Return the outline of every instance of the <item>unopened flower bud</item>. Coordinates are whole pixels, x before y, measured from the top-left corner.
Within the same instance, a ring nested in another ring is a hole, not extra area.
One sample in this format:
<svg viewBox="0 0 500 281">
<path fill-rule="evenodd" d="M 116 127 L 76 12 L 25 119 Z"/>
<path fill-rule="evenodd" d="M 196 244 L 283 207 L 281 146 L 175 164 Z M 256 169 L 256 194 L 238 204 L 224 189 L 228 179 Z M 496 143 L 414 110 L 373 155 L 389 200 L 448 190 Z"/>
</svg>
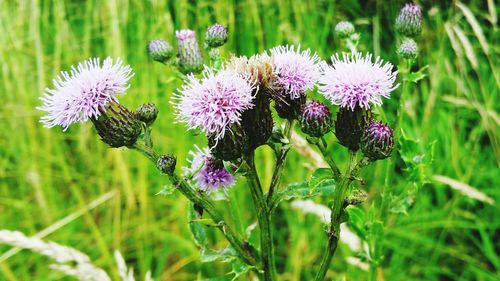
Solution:
<svg viewBox="0 0 500 281">
<path fill-rule="evenodd" d="M 176 163 L 176 157 L 172 154 L 166 154 L 159 157 L 156 164 L 157 168 L 163 173 L 168 175 L 172 175 L 175 169 Z"/>
<path fill-rule="evenodd" d="M 398 54 L 404 59 L 413 60 L 417 58 L 418 54 L 418 48 L 416 43 L 413 39 L 407 38 L 401 44 L 398 49 Z"/>
<path fill-rule="evenodd" d="M 302 112 L 306 102 L 306 95 L 301 95 L 298 97 L 293 99 L 288 95 L 276 95 L 274 98 L 275 104 L 275 108 L 277 112 L 279 117 L 290 120 L 298 119 Z"/>
<path fill-rule="evenodd" d="M 232 161 L 237 159 L 241 157 L 243 153 L 247 151 L 249 146 L 247 137 L 244 130 L 243 130 L 240 125 L 234 125 L 232 126 L 230 131 L 227 131 L 221 139 L 217 140 L 213 137 L 208 137 L 208 144 L 211 149 L 212 155 L 221 160 L 228 161 Z"/>
<path fill-rule="evenodd" d="M 176 35 L 178 42 L 178 66 L 180 71 L 185 74 L 192 73 L 197 73 L 203 70 L 203 59 L 201 51 L 197 41 L 195 32 L 188 29 L 183 29 L 185 30 L 176 31 Z"/>
<path fill-rule="evenodd" d="M 148 126 L 152 125 L 156 119 L 158 114 L 158 110 L 155 104 L 151 103 L 147 103 L 142 105 L 136 110 L 137 118 L 143 122 Z"/>
<path fill-rule="evenodd" d="M 219 24 L 215 24 L 209 27 L 208 26 L 205 36 L 205 43 L 208 47 L 215 48 L 219 47 L 223 45 L 227 42 L 228 36 L 227 28 L 224 26 Z"/>
<path fill-rule="evenodd" d="M 381 122 L 376 121 L 372 120 L 366 128 L 361 141 L 361 148 L 366 157 L 370 158 L 372 160 L 380 160 L 389 157 L 392 151 L 394 145 L 393 134 L 393 130 L 387 125 Z"/>
<path fill-rule="evenodd" d="M 353 151 L 357 151 L 359 149 L 359 145 L 369 119 L 370 112 L 357 106 L 352 110 L 346 107 L 341 107 L 337 115 L 335 123 L 335 134 L 340 143 L 341 144 L 346 147 Z"/>
<path fill-rule="evenodd" d="M 149 42 L 148 47 L 148 53 L 151 58 L 156 61 L 163 63 L 167 63 L 170 59 L 174 57 L 175 53 L 174 49 L 169 43 L 164 40 L 158 39 Z"/>
<path fill-rule="evenodd" d="M 300 123 L 302 131 L 310 136 L 315 137 L 320 137 L 327 133 L 331 130 L 333 123 L 332 116 L 328 108 L 322 103 L 318 101 L 311 101 L 305 105 L 302 114 L 299 118 Z"/>
<path fill-rule="evenodd" d="M 351 22 L 345 21 L 340 21 L 335 27 L 335 34 L 341 38 L 342 39 L 346 39 L 353 35 L 355 31 L 355 27 L 354 26 Z"/>
<path fill-rule="evenodd" d="M 106 105 L 99 117 L 91 119 L 97 131 L 103 142 L 104 142 L 110 146 L 116 148 L 124 146 L 130 147 L 134 145 L 141 133 L 142 128 L 140 120 L 137 118 L 136 114 L 130 111 L 123 106 L 115 102 L 111 102 Z"/>
<path fill-rule="evenodd" d="M 413 3 L 407 3 L 400 11 L 395 23 L 396 31 L 402 35 L 409 37 L 416 37 L 421 33 L 422 29 L 422 13 L 421 8 L 417 5 Z"/>
</svg>

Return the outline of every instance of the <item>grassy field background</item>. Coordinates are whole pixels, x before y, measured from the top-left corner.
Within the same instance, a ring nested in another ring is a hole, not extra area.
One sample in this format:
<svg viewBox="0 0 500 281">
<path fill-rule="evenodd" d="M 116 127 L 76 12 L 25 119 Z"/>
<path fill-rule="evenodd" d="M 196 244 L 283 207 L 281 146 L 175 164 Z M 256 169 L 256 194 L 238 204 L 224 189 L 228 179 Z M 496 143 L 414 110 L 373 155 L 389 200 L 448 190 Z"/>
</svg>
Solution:
<svg viewBox="0 0 500 281">
<path fill-rule="evenodd" d="M 156 103 L 161 111 L 154 128 L 154 141 L 160 151 L 176 153 L 181 166 L 193 144 L 203 145 L 203 139 L 186 133 L 183 124 L 174 124 L 170 96 L 181 83 L 172 70 L 148 59 L 145 48 L 149 39 L 164 38 L 174 42 L 174 30 L 189 27 L 201 34 L 208 25 L 217 22 L 228 25 L 231 38 L 222 51 L 227 58 L 229 51 L 247 55 L 281 44 L 299 44 L 317 51 L 324 59 L 344 48 L 333 35 L 333 25 L 342 20 L 352 20 L 361 34 L 360 50 L 372 52 L 397 64 L 394 20 L 403 1 L 155 1 L 124 0 L 90 1 L 3 1 L 0 5 L 0 229 L 19 230 L 31 236 L 41 232 L 47 239 L 76 248 L 86 253 L 101 267 L 116 275 L 113 251 L 118 248 L 140 277 L 150 270 L 156 280 L 202 280 L 209 277 L 222 276 L 229 270 L 225 264 L 198 262 L 199 254 L 187 227 L 186 200 L 176 193 L 167 197 L 154 195 L 167 183 L 167 179 L 158 175 L 153 166 L 136 152 L 123 149 L 108 149 L 98 139 L 91 124 L 73 126 L 64 134 L 60 128 L 46 129 L 37 121 L 42 114 L 35 109 L 44 90 L 59 71 L 91 56 L 123 58 L 135 71 L 131 88 L 121 102 L 132 109 L 147 101 Z M 399 164 L 396 170 L 396 179 L 391 186 L 395 194 L 411 193 L 403 199 L 414 199 L 407 214 L 392 214 L 388 217 L 383 244 L 387 256 L 378 273 L 378 280 L 480 280 L 489 281 L 500 280 L 500 147 L 499 140 L 500 34 L 498 28 L 499 5 L 492 0 L 477 0 L 462 4 L 456 1 L 419 1 L 424 9 L 424 30 L 418 41 L 420 48 L 418 67 L 428 65 L 427 78 L 412 86 L 403 126 L 409 137 L 419 141 L 413 146 L 427 159 L 431 158 L 430 144 L 434 143 L 433 161 L 418 165 L 429 182 L 414 186 Z M 279 211 L 284 215 L 276 231 L 281 243 L 277 250 L 287 249 L 289 255 L 277 254 L 281 280 L 311 280 L 326 241 L 322 224 L 316 217 L 299 214 L 286 203 Z M 49 269 L 47 259 L 26 251 L 5 255 L 10 248 L 0 244 L 0 280 L 71 280 Z M 343 244 L 335 257 L 328 276 L 329 280 L 368 280 L 368 272 L 345 262 L 351 251 Z M 367 210 L 379 200 L 387 163 L 379 162 L 364 173 L 370 200 L 362 207 Z M 292 151 L 286 165 L 285 183 L 301 180 L 311 173 L 302 157 Z M 255 219 L 247 200 L 249 196 L 241 183 L 231 190 L 231 198 L 248 225 Z M 271 151 L 261 148 L 258 159 L 264 181 L 269 182 L 273 161 Z M 456 190 L 465 185 L 473 187 L 491 198 L 493 204 L 482 202 Z M 394 124 L 399 91 L 384 107 L 388 123 Z M 440 175 L 456 181 L 445 185 Z M 218 234 L 210 231 L 214 242 Z"/>
</svg>

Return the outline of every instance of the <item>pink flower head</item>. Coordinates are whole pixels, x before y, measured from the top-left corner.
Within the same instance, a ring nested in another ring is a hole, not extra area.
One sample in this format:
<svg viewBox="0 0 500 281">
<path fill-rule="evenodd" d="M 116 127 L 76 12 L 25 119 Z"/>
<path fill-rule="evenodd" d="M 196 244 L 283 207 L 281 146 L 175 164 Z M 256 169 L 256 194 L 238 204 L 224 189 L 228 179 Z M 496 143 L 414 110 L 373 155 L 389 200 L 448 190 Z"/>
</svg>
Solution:
<svg viewBox="0 0 500 281">
<path fill-rule="evenodd" d="M 254 97 L 252 93 L 255 87 L 248 76 L 243 76 L 234 71 L 227 69 L 222 70 L 216 73 L 211 69 L 206 68 L 203 73 L 203 77 L 199 79 L 192 75 L 188 75 L 187 82 L 176 97 L 177 120 L 188 124 L 189 129 L 199 129 L 209 136 L 213 137 L 217 140 L 221 139 L 233 124 L 240 124 L 242 112 L 253 107 L 252 101 Z"/>
<path fill-rule="evenodd" d="M 105 111 L 104 107 L 108 102 L 113 101 L 117 102 L 116 95 L 124 93 L 129 87 L 128 81 L 133 75 L 132 70 L 129 65 L 123 65 L 121 60 L 117 59 L 115 62 L 109 57 L 103 61 L 102 66 L 99 58 L 91 58 L 83 62 L 79 63 L 77 67 L 72 66 L 70 72 L 62 71 L 53 81 L 54 89 L 46 89 L 44 94 L 41 98 L 44 104 L 36 109 L 47 112 L 47 115 L 43 116 L 40 121 L 49 128 L 59 125 L 65 130 L 72 124 L 78 122 L 85 122 L 92 117 L 98 117 L 101 113 Z"/>
<path fill-rule="evenodd" d="M 398 71 L 392 71 L 393 65 L 387 61 L 385 65 L 383 60 L 378 56 L 373 64 L 372 60 L 372 56 L 369 52 L 363 57 L 361 52 L 351 56 L 346 54 L 340 59 L 338 54 L 332 56 L 332 64 L 324 67 L 322 75 L 319 80 L 319 91 L 334 104 L 354 110 L 356 106 L 363 108 L 369 109 L 371 105 L 382 105 L 382 97 L 389 98 L 390 93 L 397 88 L 400 84 L 394 85 Z"/>
<path fill-rule="evenodd" d="M 274 71 L 277 77 L 275 83 L 275 87 L 284 91 L 289 94 L 291 99 L 297 99 L 307 91 L 313 88 L 319 77 L 320 71 L 319 64 L 320 60 L 316 53 L 311 54 L 310 48 L 301 52 L 299 45 L 296 50 L 294 46 L 278 46 L 270 50 L 275 67 Z"/>
<path fill-rule="evenodd" d="M 190 162 L 191 166 L 185 170 L 186 174 L 193 175 L 197 187 L 206 192 L 210 193 L 221 188 L 226 189 L 235 184 L 234 178 L 225 168 L 221 160 L 215 159 L 211 154 L 208 148 L 201 149 L 196 146 L 196 151 L 190 151 L 190 153 L 193 157 Z"/>
</svg>

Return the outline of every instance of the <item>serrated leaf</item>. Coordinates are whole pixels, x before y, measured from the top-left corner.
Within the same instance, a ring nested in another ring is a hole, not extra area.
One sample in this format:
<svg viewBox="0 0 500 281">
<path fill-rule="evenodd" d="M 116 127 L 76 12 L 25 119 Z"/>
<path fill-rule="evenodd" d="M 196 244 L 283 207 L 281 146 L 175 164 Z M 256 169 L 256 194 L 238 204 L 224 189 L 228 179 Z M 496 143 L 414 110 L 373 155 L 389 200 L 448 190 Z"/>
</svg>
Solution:
<svg viewBox="0 0 500 281">
<path fill-rule="evenodd" d="M 430 65 L 427 65 L 423 67 L 416 72 L 412 72 L 408 73 L 404 80 L 411 82 L 416 83 L 421 80 L 428 76 L 426 75 L 428 74 L 424 73 L 429 66 Z"/>
<path fill-rule="evenodd" d="M 364 211 L 357 207 L 353 206 L 349 206 L 346 210 L 346 211 L 348 215 L 348 224 L 351 229 L 363 240 L 367 240 L 367 231 L 365 226 L 366 224 L 366 216 Z"/>
<path fill-rule="evenodd" d="M 407 214 L 409 208 L 413 205 L 414 201 L 414 196 L 413 192 L 409 191 L 408 192 L 401 194 L 397 196 L 390 194 L 390 212 L 400 214 Z"/>
<path fill-rule="evenodd" d="M 402 130 L 402 136 L 400 140 L 400 154 L 402 158 L 406 165 L 405 169 L 407 180 L 416 184 L 420 186 L 431 181 L 432 171 L 431 169 L 434 158 L 434 148 L 435 142 L 432 142 L 425 147 L 422 147 L 418 140 L 411 139 L 405 135 Z"/>
<path fill-rule="evenodd" d="M 309 181 L 309 190 L 314 191 L 320 184 L 326 180 L 330 180 L 333 179 L 333 172 L 328 168 L 317 168 L 312 174 Z"/>
<path fill-rule="evenodd" d="M 256 267 L 250 266 L 238 260 L 235 260 L 232 264 L 232 271 L 227 274 L 234 274 L 233 279 L 232 277 L 231 281 L 235 281 L 236 280 L 241 276 L 245 274 L 252 269 Z"/>
<path fill-rule="evenodd" d="M 274 200 L 274 206 L 285 200 L 298 199 L 302 199 L 318 195 L 325 196 L 330 196 L 333 194 L 336 185 L 334 180 L 329 179 L 321 182 L 314 190 L 310 189 L 308 180 L 306 181 L 295 183 L 289 185 L 284 189 L 277 193 Z"/>
<path fill-rule="evenodd" d="M 166 185 L 162 187 L 162 188 L 159 192 L 154 195 L 157 195 L 168 196 L 174 193 L 176 189 L 174 185 Z"/>
<path fill-rule="evenodd" d="M 196 245 L 200 248 L 206 248 L 207 244 L 207 237 L 205 228 L 198 221 L 197 223 L 198 218 L 198 214 L 197 213 L 194 209 L 193 205 L 190 203 L 188 206 L 188 213 L 189 229 L 193 237 L 193 239 Z"/>
<path fill-rule="evenodd" d="M 237 259 L 237 254 L 235 250 L 231 247 L 229 245 L 227 248 L 216 250 L 208 248 L 204 248 L 200 250 L 200 258 L 201 262 L 205 263 L 209 262 L 213 262 L 217 261 L 225 263 L 231 262 L 236 259 Z"/>
</svg>

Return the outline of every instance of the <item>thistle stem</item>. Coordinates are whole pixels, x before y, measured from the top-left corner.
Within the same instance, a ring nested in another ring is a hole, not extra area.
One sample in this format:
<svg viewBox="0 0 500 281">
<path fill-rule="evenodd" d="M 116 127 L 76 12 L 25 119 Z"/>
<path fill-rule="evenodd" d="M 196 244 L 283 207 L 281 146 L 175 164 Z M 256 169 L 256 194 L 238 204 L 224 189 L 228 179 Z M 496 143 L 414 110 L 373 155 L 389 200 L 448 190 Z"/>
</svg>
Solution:
<svg viewBox="0 0 500 281">
<path fill-rule="evenodd" d="M 171 181 L 184 196 L 188 198 L 192 203 L 202 207 L 209 215 L 231 245 L 238 253 L 242 260 L 246 263 L 252 266 L 258 267 L 259 258 L 256 252 L 248 242 L 243 240 L 232 228 L 230 225 L 226 224 L 222 215 L 215 207 L 206 195 L 200 193 L 193 189 L 187 181 L 173 173 L 169 177 Z M 156 165 L 157 160 L 159 156 L 153 148 L 141 142 L 137 142 L 133 148 L 141 152 Z"/>
<path fill-rule="evenodd" d="M 328 156 L 326 141 L 322 136 L 316 145 L 318 146 L 318 147 L 323 156 L 323 157 L 330 167 L 334 175 L 334 178 L 337 183 L 341 182 L 342 177 L 342 173 L 333 159 L 329 154 Z"/>
<path fill-rule="evenodd" d="M 349 189 L 349 186 L 353 179 L 358 173 L 361 168 L 369 164 L 369 159 L 364 158 L 356 164 L 355 152 L 350 151 L 350 156 L 349 167 L 345 175 L 341 179 L 340 183 L 335 190 L 333 195 L 334 201 L 331 208 L 330 227 L 328 233 L 328 245 L 323 256 L 320 266 L 320 268 L 314 280 L 316 281 L 320 281 L 324 280 L 334 254 L 337 248 L 340 235 L 340 226 L 341 220 L 344 210 L 344 201 Z"/>
<path fill-rule="evenodd" d="M 290 149 L 290 145 L 282 145 L 280 149 L 279 155 L 277 157 L 275 167 L 271 181 L 268 191 L 267 198 L 267 206 L 269 207 L 269 211 L 272 212 L 271 208 L 274 192 L 278 186 L 281 178 L 282 172 L 287 155 Z M 284 134 L 288 141 L 290 140 L 291 132 L 293 126 L 294 120 L 287 120 L 285 125 Z"/>
<path fill-rule="evenodd" d="M 276 273 L 271 224 L 271 215 L 268 209 L 261 186 L 256 170 L 254 160 L 254 153 L 253 151 L 246 155 L 245 160 L 249 169 L 246 175 L 252 197 L 256 210 L 260 230 L 261 252 L 262 266 L 264 273 L 264 281 L 272 281 L 276 280 Z"/>
<path fill-rule="evenodd" d="M 195 191 L 184 179 L 180 178 L 174 173 L 173 175 L 169 176 L 171 181 L 178 189 L 185 196 L 192 202 L 202 207 L 209 215 L 235 250 L 236 250 L 244 262 L 250 265 L 257 266 L 257 257 L 255 256 L 249 243 L 240 238 L 229 225 L 225 223 L 223 216 L 218 211 L 213 204 L 206 196 Z"/>
</svg>

